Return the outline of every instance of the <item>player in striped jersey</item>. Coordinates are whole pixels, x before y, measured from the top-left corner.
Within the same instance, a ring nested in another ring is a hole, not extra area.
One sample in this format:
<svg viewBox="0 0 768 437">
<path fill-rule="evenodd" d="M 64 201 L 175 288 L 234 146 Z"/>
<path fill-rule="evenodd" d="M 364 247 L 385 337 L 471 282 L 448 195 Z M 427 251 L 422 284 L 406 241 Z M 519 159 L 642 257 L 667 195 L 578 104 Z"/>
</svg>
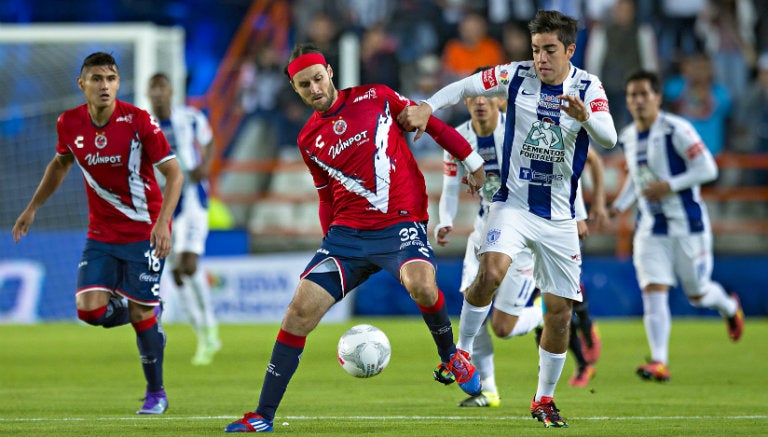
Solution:
<svg viewBox="0 0 768 437">
<path fill-rule="evenodd" d="M 196 352 L 191 361 L 195 365 L 206 365 L 212 362 L 214 354 L 222 348 L 210 295 L 210 287 L 205 271 L 199 267 L 199 258 L 204 252 L 208 230 L 208 174 L 213 154 L 213 132 L 206 116 L 199 109 L 189 106 L 172 106 L 173 91 L 169 78 L 163 73 L 156 73 L 149 79 L 148 94 L 151 101 L 152 113 L 159 123 L 184 173 L 185 183 L 174 216 L 171 253 L 168 259 L 168 266 L 179 295 L 179 299 L 192 325 L 198 341 Z M 163 184 L 165 179 L 158 173 L 158 181 Z"/>
<path fill-rule="evenodd" d="M 711 280 L 713 264 L 711 228 L 706 206 L 700 197 L 700 185 L 717 179 L 718 170 L 713 157 L 692 125 L 681 117 L 661 111 L 660 81 L 655 73 L 638 71 L 626 80 L 626 101 L 634 122 L 621 132 L 619 142 L 625 154 L 629 176 L 611 209 L 613 216 L 637 203 L 638 215 L 634 239 L 633 260 L 642 294 L 646 333 L 651 351 L 651 362 L 637 367 L 636 372 L 641 378 L 669 381 L 668 354 L 671 319 L 668 298 L 668 289 L 679 281 L 692 306 L 715 309 L 726 319 L 729 338 L 738 342 L 743 330 L 744 316 L 736 294 L 728 295 L 720 284 Z"/>
<path fill-rule="evenodd" d="M 507 97 L 508 105 L 501 174 L 502 185 L 493 198 L 481 248 L 480 272 L 466 293 L 460 320 L 459 347 L 470 345 L 489 311 L 493 296 L 513 259 L 528 246 L 536 258 L 534 273 L 536 282 L 542 291 L 547 312 L 544 317 L 544 329 L 539 350 L 540 362 L 539 383 L 531 405 L 531 414 L 549 427 L 564 427 L 568 424 L 554 404 L 554 391 L 565 363 L 573 301 L 582 301 L 579 285 L 581 257 L 573 204 L 580 174 L 584 166 L 590 139 L 604 148 L 612 148 L 616 141 L 616 131 L 610 116 L 607 98 L 598 78 L 572 65 L 570 60 L 574 53 L 577 24 L 575 20 L 556 11 L 540 10 L 529 24 L 534 60 L 500 65 L 446 86 L 417 107 L 407 108 L 400 116 L 401 123 L 408 129 L 418 129 L 417 138 L 422 133 L 433 110 L 456 104 L 467 96 Z"/>
</svg>

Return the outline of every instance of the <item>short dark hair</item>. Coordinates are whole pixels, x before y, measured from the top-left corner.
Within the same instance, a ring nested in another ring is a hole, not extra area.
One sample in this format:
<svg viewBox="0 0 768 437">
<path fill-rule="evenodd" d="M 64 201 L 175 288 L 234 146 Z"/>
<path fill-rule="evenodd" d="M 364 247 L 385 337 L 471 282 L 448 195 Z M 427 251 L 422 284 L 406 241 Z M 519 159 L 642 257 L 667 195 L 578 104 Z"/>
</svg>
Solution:
<svg viewBox="0 0 768 437">
<path fill-rule="evenodd" d="M 314 53 L 323 54 L 321 50 L 312 43 L 300 43 L 295 45 L 292 51 L 288 61 L 284 68 L 284 74 L 290 78 L 290 74 L 288 72 L 288 65 L 294 60 L 300 56 L 306 54 L 310 53 Z"/>
<path fill-rule="evenodd" d="M 576 37 L 578 28 L 578 24 L 577 20 L 554 10 L 538 10 L 535 16 L 528 24 L 528 29 L 532 35 L 543 33 L 556 33 L 560 41 L 567 47 L 576 42 Z"/>
<path fill-rule="evenodd" d="M 168 75 L 166 73 L 162 72 L 157 72 L 150 77 L 150 81 L 152 81 L 160 79 L 164 79 L 164 80 L 169 82 L 170 84 L 170 79 Z"/>
<path fill-rule="evenodd" d="M 649 82 L 652 89 L 658 95 L 661 91 L 661 82 L 659 76 L 655 73 L 650 71 L 644 70 L 637 70 L 626 77 L 625 82 L 625 90 L 631 82 L 635 82 L 647 80 Z"/>
<path fill-rule="evenodd" d="M 119 72 L 119 69 L 114 57 L 110 54 L 105 52 L 96 52 L 92 53 L 85 58 L 81 66 L 80 73 L 82 75 L 86 68 L 98 66 L 105 66 L 109 67 L 115 71 L 115 72 Z"/>
</svg>

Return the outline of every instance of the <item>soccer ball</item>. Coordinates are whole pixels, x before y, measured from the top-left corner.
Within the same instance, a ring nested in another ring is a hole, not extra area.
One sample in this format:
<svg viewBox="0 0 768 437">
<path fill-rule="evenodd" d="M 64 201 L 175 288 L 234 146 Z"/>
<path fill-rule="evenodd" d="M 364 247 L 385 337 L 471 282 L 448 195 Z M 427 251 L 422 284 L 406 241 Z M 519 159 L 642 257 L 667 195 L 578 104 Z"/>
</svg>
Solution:
<svg viewBox="0 0 768 437">
<path fill-rule="evenodd" d="M 338 361 L 344 370 L 351 375 L 360 378 L 366 378 L 379 375 L 389 363 L 391 352 L 390 342 L 384 332 L 374 326 L 362 323 L 351 328 L 342 335 L 338 343 L 337 352 Z"/>
</svg>

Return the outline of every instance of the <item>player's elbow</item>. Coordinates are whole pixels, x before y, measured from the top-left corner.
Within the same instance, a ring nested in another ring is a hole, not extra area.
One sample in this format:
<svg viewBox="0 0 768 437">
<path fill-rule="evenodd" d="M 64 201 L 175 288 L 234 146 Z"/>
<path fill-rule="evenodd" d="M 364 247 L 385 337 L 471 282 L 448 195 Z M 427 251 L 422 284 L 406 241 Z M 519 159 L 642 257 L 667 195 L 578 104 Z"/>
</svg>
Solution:
<svg viewBox="0 0 768 437">
<path fill-rule="evenodd" d="M 708 183 L 713 181 L 717 179 L 719 175 L 719 171 L 717 167 L 715 166 L 711 166 L 706 169 L 706 171 L 701 176 L 705 179 L 702 183 Z"/>
</svg>

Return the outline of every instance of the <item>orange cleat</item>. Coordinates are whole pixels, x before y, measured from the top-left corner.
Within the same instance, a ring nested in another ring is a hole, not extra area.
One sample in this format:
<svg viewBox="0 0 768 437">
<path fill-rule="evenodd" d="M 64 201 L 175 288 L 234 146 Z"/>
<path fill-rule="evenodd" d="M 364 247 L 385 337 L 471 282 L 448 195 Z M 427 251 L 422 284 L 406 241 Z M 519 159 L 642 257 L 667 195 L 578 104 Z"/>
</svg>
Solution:
<svg viewBox="0 0 768 437">
<path fill-rule="evenodd" d="M 661 382 L 668 382 L 670 379 L 670 372 L 668 366 L 658 361 L 652 361 L 648 363 L 637 367 L 636 372 L 638 376 L 645 380 L 655 380 Z"/>
</svg>

